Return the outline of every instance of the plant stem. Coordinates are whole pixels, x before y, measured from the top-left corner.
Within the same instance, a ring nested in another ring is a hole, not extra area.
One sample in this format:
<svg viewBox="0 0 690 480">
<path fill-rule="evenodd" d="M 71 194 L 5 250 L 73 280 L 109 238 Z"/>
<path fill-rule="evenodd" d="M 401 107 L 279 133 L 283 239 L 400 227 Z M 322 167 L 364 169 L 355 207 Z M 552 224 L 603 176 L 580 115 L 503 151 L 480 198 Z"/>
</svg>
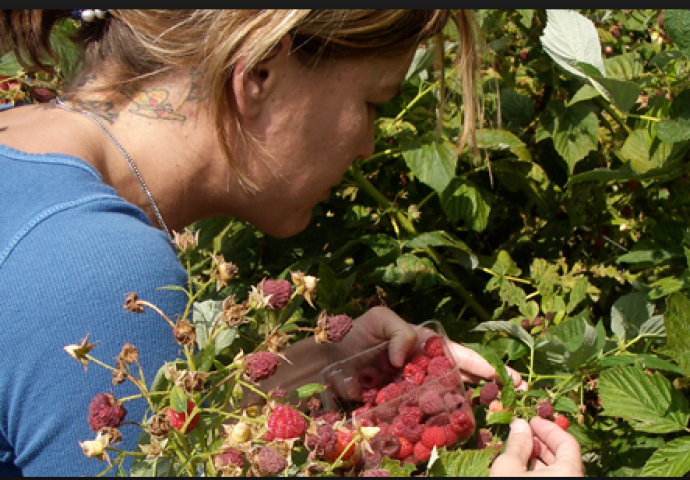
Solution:
<svg viewBox="0 0 690 480">
<path fill-rule="evenodd" d="M 627 134 L 631 134 L 631 129 L 627 125 L 624 120 L 621 116 L 619 112 L 609 103 L 600 97 L 599 96 L 594 98 L 595 102 L 602 108 L 609 113 L 614 120 L 624 129 Z"/>
</svg>

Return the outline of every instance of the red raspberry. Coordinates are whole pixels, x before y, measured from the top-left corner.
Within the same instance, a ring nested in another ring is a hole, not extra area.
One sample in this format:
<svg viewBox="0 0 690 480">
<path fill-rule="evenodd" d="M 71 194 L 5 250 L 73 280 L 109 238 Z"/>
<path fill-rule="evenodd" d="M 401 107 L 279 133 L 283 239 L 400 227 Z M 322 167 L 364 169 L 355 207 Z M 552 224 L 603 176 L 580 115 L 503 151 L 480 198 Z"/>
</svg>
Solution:
<svg viewBox="0 0 690 480">
<path fill-rule="evenodd" d="M 198 413 L 190 420 L 185 430 L 183 429 L 187 416 L 191 414 L 195 406 L 194 402 L 190 400 L 187 400 L 187 412 L 185 413 L 175 411 L 173 408 L 168 408 L 166 412 L 166 417 L 173 428 L 181 431 L 181 433 L 186 434 L 194 429 L 198 424 L 200 420 L 200 414 Z"/>
<path fill-rule="evenodd" d="M 243 455 L 240 451 L 236 449 L 230 448 L 222 453 L 215 456 L 214 459 L 214 464 L 218 470 L 219 469 L 227 466 L 232 465 L 242 468 L 244 465 L 244 459 Z"/>
<path fill-rule="evenodd" d="M 426 356 L 428 355 L 419 354 L 412 359 L 410 363 L 411 363 L 419 367 L 425 372 L 426 372 L 428 366 L 430 361 L 430 357 Z"/>
<path fill-rule="evenodd" d="M 480 393 L 479 398 L 481 403 L 485 405 L 489 405 L 493 400 L 497 399 L 499 394 L 499 390 L 498 385 L 494 382 L 489 382 L 480 387 Z"/>
<path fill-rule="evenodd" d="M 382 455 L 376 451 L 364 450 L 362 457 L 358 461 L 356 465 L 356 469 L 374 469 L 380 466 L 382 458 Z"/>
<path fill-rule="evenodd" d="M 288 303 L 292 294 L 290 281 L 285 280 L 263 280 L 263 290 L 264 296 L 270 296 L 267 306 L 268 309 L 273 310 L 278 310 L 284 308 Z"/>
<path fill-rule="evenodd" d="M 380 422 L 375 426 L 379 427 L 379 434 L 387 434 L 391 433 L 392 429 L 392 427 L 390 423 L 386 422 Z"/>
<path fill-rule="evenodd" d="M 375 400 L 376 405 L 381 405 L 382 403 L 390 401 L 400 396 L 403 392 L 402 387 L 399 385 L 394 383 L 385 386 L 380 389 Z"/>
<path fill-rule="evenodd" d="M 453 429 L 452 425 L 448 424 L 443 427 L 446 440 L 445 445 L 447 447 L 452 447 L 457 441 L 460 435 Z"/>
<path fill-rule="evenodd" d="M 337 442 L 337 436 L 333 428 L 330 424 L 324 424 L 319 426 L 316 434 L 312 435 L 307 435 L 305 444 L 309 450 L 313 451 L 317 455 L 324 455 L 332 453 L 335 449 Z"/>
<path fill-rule="evenodd" d="M 427 369 L 427 376 L 435 378 L 436 377 L 440 377 L 446 374 L 452 370 L 453 366 L 450 360 L 446 357 L 433 357 L 430 362 Z"/>
<path fill-rule="evenodd" d="M 569 426 L 569 420 L 564 416 L 559 414 L 555 417 L 554 421 L 561 429 L 566 430 Z"/>
<path fill-rule="evenodd" d="M 340 455 L 345 452 L 342 458 L 343 462 L 349 460 L 355 452 L 355 447 L 354 442 L 348 449 L 348 445 L 353 441 L 354 437 L 353 433 L 349 429 L 343 428 L 336 431 L 337 440 L 335 448 L 330 454 L 326 454 L 323 456 L 326 461 L 331 463 L 335 462 Z"/>
<path fill-rule="evenodd" d="M 462 409 L 459 409 L 452 412 L 450 421 L 451 425 L 457 433 L 461 436 L 470 436 L 474 430 L 475 427 L 474 422 L 470 414 L 466 410 Z"/>
<path fill-rule="evenodd" d="M 485 449 L 491 441 L 493 436 L 490 430 L 486 429 L 480 429 L 478 433 L 477 440 L 477 449 Z"/>
<path fill-rule="evenodd" d="M 413 454 L 414 444 L 408 440 L 403 436 L 397 436 L 400 443 L 400 448 L 396 458 L 402 460 L 408 457 Z"/>
<path fill-rule="evenodd" d="M 270 414 L 267 420 L 267 428 L 273 433 L 277 439 L 287 439 L 299 437 L 303 435 L 307 428 L 307 422 L 300 412 L 293 408 L 286 405 L 278 404 L 274 410 Z"/>
<path fill-rule="evenodd" d="M 377 388 L 379 386 L 381 378 L 381 374 L 377 368 L 373 366 L 366 366 L 359 371 L 357 378 L 360 386 L 362 390 L 365 390 Z"/>
<path fill-rule="evenodd" d="M 373 405 L 375 404 L 376 396 L 378 395 L 379 389 L 375 388 L 369 389 L 364 389 L 360 391 L 360 396 L 362 401 L 366 404 Z"/>
<path fill-rule="evenodd" d="M 397 416 L 391 424 L 391 433 L 399 437 L 404 435 L 404 431 L 407 424 L 406 420 L 400 416 Z"/>
<path fill-rule="evenodd" d="M 409 363 L 404 367 L 403 376 L 405 380 L 413 385 L 418 386 L 424 383 L 425 375 L 424 371 L 415 364 Z"/>
<path fill-rule="evenodd" d="M 424 424 L 425 427 L 443 427 L 450 424 L 450 414 L 443 412 L 428 418 Z"/>
<path fill-rule="evenodd" d="M 404 420 L 408 424 L 420 423 L 425 413 L 416 405 L 406 403 L 402 403 L 398 408 L 399 412 L 398 416 Z"/>
<path fill-rule="evenodd" d="M 277 370 L 280 359 L 276 354 L 269 352 L 258 352 L 247 355 L 244 360 L 244 367 L 245 371 L 254 382 L 266 379 L 274 375 Z"/>
<path fill-rule="evenodd" d="M 332 425 L 336 423 L 337 421 L 341 420 L 341 414 L 335 411 L 324 410 L 320 410 L 313 413 L 312 415 L 315 420 L 320 419 Z"/>
<path fill-rule="evenodd" d="M 102 427 L 119 427 L 126 415 L 127 411 L 124 406 L 116 401 L 115 397 L 111 394 L 99 393 L 91 401 L 88 411 L 88 421 L 89 425 L 94 432 L 98 432 Z"/>
<path fill-rule="evenodd" d="M 393 404 L 387 404 L 389 403 L 378 406 L 376 409 L 375 416 L 376 414 L 376 419 L 379 423 L 381 422 L 392 423 L 398 413 L 397 406 Z"/>
<path fill-rule="evenodd" d="M 30 94 L 31 98 L 35 99 L 40 103 L 47 103 L 54 97 L 51 91 L 47 89 L 43 88 L 36 88 L 31 90 Z"/>
<path fill-rule="evenodd" d="M 445 404 L 448 411 L 454 410 L 462 406 L 466 401 L 465 396 L 460 393 L 456 392 L 448 392 L 443 395 L 443 399 Z"/>
<path fill-rule="evenodd" d="M 445 404 L 442 398 L 436 391 L 432 390 L 428 390 L 421 393 L 419 399 L 419 406 L 422 412 L 428 415 L 435 415 L 444 411 L 445 409 Z"/>
<path fill-rule="evenodd" d="M 436 335 L 428 338 L 424 345 L 424 350 L 427 356 L 432 357 L 436 357 L 445 356 L 444 346 L 444 342 L 441 336 Z"/>
<path fill-rule="evenodd" d="M 374 362 L 381 374 L 385 376 L 389 376 L 394 374 L 399 370 L 391 364 L 389 356 L 388 351 L 383 351 L 378 354 Z"/>
<path fill-rule="evenodd" d="M 260 438 L 266 442 L 271 442 L 275 440 L 276 439 L 275 435 L 272 431 L 268 430 L 263 434 L 264 435 Z"/>
<path fill-rule="evenodd" d="M 415 463 L 423 462 L 429 460 L 431 453 L 431 449 L 422 443 L 422 441 L 418 441 L 420 442 L 415 443 L 413 448 L 413 452 Z"/>
<path fill-rule="evenodd" d="M 537 414 L 541 417 L 546 419 L 552 417 L 554 413 L 554 409 L 552 405 L 548 400 L 544 400 L 539 403 L 537 407 Z"/>
<path fill-rule="evenodd" d="M 394 458 L 398 455 L 400 448 L 400 442 L 397 436 L 391 433 L 389 434 L 381 434 L 380 432 L 370 440 L 369 444 L 374 451 L 380 453 L 381 456 L 386 456 L 390 458 Z"/>
<path fill-rule="evenodd" d="M 373 408 L 370 404 L 365 404 L 360 407 L 356 408 L 352 413 L 352 416 L 358 418 L 358 420 L 362 420 L 359 418 L 363 416 Z"/>
<path fill-rule="evenodd" d="M 327 340 L 332 343 L 340 343 L 348 332 L 349 332 L 353 325 L 352 320 L 348 315 L 343 314 L 330 317 L 325 317 L 323 326 L 327 331 Z"/>
<path fill-rule="evenodd" d="M 386 470 L 382 468 L 378 468 L 374 469 L 365 470 L 359 475 L 362 477 L 391 477 L 391 473 Z"/>
<path fill-rule="evenodd" d="M 531 457 L 536 458 L 540 456 L 542 448 L 541 442 L 535 437 L 533 439 L 533 448 L 532 452 Z"/>
<path fill-rule="evenodd" d="M 425 427 L 420 442 L 426 446 L 430 449 L 435 446 L 439 448 L 444 445 L 446 441 L 445 432 L 443 427 L 431 426 L 433 427 Z"/>
<path fill-rule="evenodd" d="M 280 455 L 273 449 L 269 447 L 262 447 L 257 456 L 256 465 L 261 474 L 266 475 L 276 475 L 282 473 L 288 465 L 286 459 Z"/>
<path fill-rule="evenodd" d="M 403 435 L 406 439 L 412 443 L 415 443 L 421 440 L 424 430 L 424 426 L 420 424 L 411 424 L 406 426 L 404 430 Z"/>
</svg>

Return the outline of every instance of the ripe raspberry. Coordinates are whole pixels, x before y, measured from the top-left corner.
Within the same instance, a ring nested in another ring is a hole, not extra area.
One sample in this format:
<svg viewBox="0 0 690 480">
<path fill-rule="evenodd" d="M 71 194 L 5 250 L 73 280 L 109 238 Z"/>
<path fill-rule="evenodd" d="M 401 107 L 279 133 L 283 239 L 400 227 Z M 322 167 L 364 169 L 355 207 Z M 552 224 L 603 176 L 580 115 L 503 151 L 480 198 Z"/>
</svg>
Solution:
<svg viewBox="0 0 690 480">
<path fill-rule="evenodd" d="M 379 434 L 387 434 L 391 433 L 391 428 L 392 430 L 391 424 L 387 422 L 380 422 L 375 425 L 380 429 Z"/>
<path fill-rule="evenodd" d="M 425 427 L 420 442 L 426 446 L 431 449 L 435 446 L 439 448 L 444 445 L 446 441 L 445 432 L 443 427 L 431 426 L 433 427 Z"/>
<path fill-rule="evenodd" d="M 418 441 L 418 442 L 414 444 L 413 450 L 413 454 L 415 459 L 415 463 L 423 462 L 429 460 L 431 453 L 431 449 L 422 443 L 422 441 Z"/>
<path fill-rule="evenodd" d="M 552 417 L 554 413 L 554 409 L 551 403 L 547 400 L 544 400 L 538 403 L 537 410 L 537 414 L 541 417 L 546 419 Z"/>
<path fill-rule="evenodd" d="M 376 468 L 378 469 L 373 469 L 365 470 L 359 475 L 362 477 L 391 477 L 391 473 L 386 470 L 381 468 Z"/>
<path fill-rule="evenodd" d="M 405 423 L 408 424 L 420 423 L 424 415 L 424 413 L 418 406 L 413 404 L 403 403 L 398 408 L 400 418 L 404 419 Z"/>
<path fill-rule="evenodd" d="M 270 414 L 267 420 L 267 428 L 273 433 L 277 439 L 286 439 L 300 437 L 305 433 L 307 426 L 307 422 L 300 412 L 293 408 L 286 405 L 279 404 Z"/>
<path fill-rule="evenodd" d="M 166 417 L 173 428 L 181 431 L 181 433 L 186 434 L 194 429 L 198 424 L 200 420 L 200 414 L 198 413 L 190 420 L 185 430 L 183 429 L 187 416 L 191 414 L 195 406 L 194 402 L 190 400 L 187 400 L 187 412 L 185 413 L 176 411 L 172 408 L 168 408 L 166 412 Z"/>
<path fill-rule="evenodd" d="M 559 414 L 555 417 L 554 421 L 561 429 L 566 430 L 569 426 L 569 420 L 564 416 Z"/>
<path fill-rule="evenodd" d="M 360 396 L 362 401 L 366 404 L 373 405 L 375 404 L 376 396 L 378 395 L 379 389 L 375 388 L 369 389 L 364 389 L 360 391 Z"/>
<path fill-rule="evenodd" d="M 451 391 L 444 394 L 443 397 L 444 402 L 448 411 L 454 410 L 462 406 L 466 401 L 465 396 L 460 393 Z"/>
<path fill-rule="evenodd" d="M 382 405 L 378 406 L 375 413 L 376 417 L 376 421 L 380 423 L 383 422 L 391 424 L 398 413 L 396 405 L 387 403 Z"/>
<path fill-rule="evenodd" d="M 403 372 L 403 376 L 406 381 L 413 385 L 418 386 L 424 383 L 425 375 L 424 371 L 419 367 L 411 363 L 405 365 Z"/>
<path fill-rule="evenodd" d="M 450 424 L 450 414 L 444 412 L 433 416 L 426 420 L 424 424 L 425 427 L 442 427 Z"/>
<path fill-rule="evenodd" d="M 400 396 L 403 392 L 403 391 L 400 385 L 394 383 L 387 385 L 380 389 L 375 400 L 376 405 L 381 405 L 382 403 L 390 401 Z"/>
<path fill-rule="evenodd" d="M 540 456 L 542 448 L 541 442 L 535 437 L 533 439 L 533 449 L 530 457 L 537 458 Z"/>
<path fill-rule="evenodd" d="M 523 319 L 521 322 L 521 326 L 526 330 L 530 329 L 532 327 L 532 323 L 527 319 Z"/>
<path fill-rule="evenodd" d="M 378 388 L 381 378 L 381 374 L 377 368 L 373 366 L 366 366 L 360 370 L 357 376 L 358 381 L 361 388 L 363 390 Z"/>
<path fill-rule="evenodd" d="M 462 409 L 459 409 L 454 411 L 451 415 L 451 425 L 457 433 L 461 436 L 470 436 L 474 430 L 475 427 L 474 422 L 470 414 L 466 410 Z"/>
<path fill-rule="evenodd" d="M 489 405 L 493 400 L 497 399 L 499 394 L 499 390 L 498 385 L 494 382 L 489 382 L 480 387 L 480 393 L 479 398 L 481 403 L 485 405 Z"/>
<path fill-rule="evenodd" d="M 404 418 L 399 415 L 392 421 L 391 426 L 391 433 L 399 437 L 404 435 L 404 431 L 407 424 Z"/>
<path fill-rule="evenodd" d="M 435 378 L 436 377 L 440 377 L 451 371 L 453 368 L 451 361 L 446 357 L 435 357 L 431 359 L 427 369 L 427 376 Z"/>
<path fill-rule="evenodd" d="M 485 449 L 492 440 L 492 434 L 490 430 L 486 429 L 480 429 L 478 433 L 477 440 L 477 449 Z"/>
<path fill-rule="evenodd" d="M 419 367 L 425 372 L 426 372 L 428 366 L 430 361 L 430 357 L 426 356 L 428 355 L 419 354 L 412 359 L 410 363 L 411 363 Z"/>
<path fill-rule="evenodd" d="M 544 322 L 542 317 L 535 317 L 533 321 L 533 325 L 536 326 L 542 326 Z"/>
<path fill-rule="evenodd" d="M 347 429 L 343 428 L 336 431 L 337 440 L 335 449 L 330 454 L 326 454 L 323 456 L 326 461 L 331 463 L 335 462 L 340 455 L 344 452 L 342 459 L 344 461 L 349 460 L 355 452 L 355 447 L 354 442 L 348 449 L 348 445 L 355 439 L 353 433 Z"/>
<path fill-rule="evenodd" d="M 442 398 L 436 391 L 432 390 L 428 390 L 421 393 L 419 399 L 419 406 L 422 412 L 428 415 L 435 415 L 445 410 L 445 404 Z"/>
<path fill-rule="evenodd" d="M 375 359 L 374 362 L 377 368 L 383 376 L 390 376 L 396 373 L 398 369 L 390 363 L 389 355 L 387 350 L 379 353 Z"/>
<path fill-rule="evenodd" d="M 375 469 L 379 467 L 381 463 L 382 457 L 380 453 L 376 451 L 364 450 L 362 457 L 361 456 L 356 465 L 356 469 Z"/>
<path fill-rule="evenodd" d="M 257 456 L 256 462 L 256 466 L 262 475 L 276 475 L 282 473 L 288 465 L 287 460 L 280 455 L 273 449 L 270 447 L 262 447 Z"/>
<path fill-rule="evenodd" d="M 336 411 L 322 410 L 318 410 L 313 413 L 312 416 L 316 421 L 320 419 L 332 425 L 341 419 L 341 415 Z"/>
<path fill-rule="evenodd" d="M 285 280 L 263 280 L 263 290 L 264 296 L 270 296 L 267 306 L 268 309 L 273 310 L 278 310 L 284 308 L 288 303 L 292 294 L 290 281 Z"/>
<path fill-rule="evenodd" d="M 371 439 L 369 443 L 374 451 L 380 453 L 381 456 L 386 456 L 394 459 L 398 454 L 400 449 L 400 442 L 397 436 L 391 433 L 389 434 L 383 434 L 379 433 Z"/>
<path fill-rule="evenodd" d="M 43 88 L 36 88 L 31 90 L 30 94 L 31 98 L 35 99 L 40 103 L 47 103 L 54 97 L 51 91 L 47 89 Z"/>
<path fill-rule="evenodd" d="M 403 460 L 413 454 L 414 444 L 408 440 L 403 436 L 397 436 L 400 443 L 400 448 L 398 454 L 396 458 L 402 460 Z"/>
<path fill-rule="evenodd" d="M 244 360 L 244 367 L 245 371 L 252 381 L 257 382 L 269 378 L 276 373 L 279 363 L 279 358 L 276 354 L 269 352 L 258 352 L 247 355 Z"/>
<path fill-rule="evenodd" d="M 401 463 L 404 465 L 406 463 L 416 464 L 416 460 L 413 454 L 403 459 Z"/>
<path fill-rule="evenodd" d="M 332 453 L 335 449 L 337 442 L 337 436 L 333 428 L 330 424 L 325 424 L 318 427 L 317 434 L 313 435 L 308 435 L 305 443 L 308 449 L 312 451 L 317 455 L 324 455 Z"/>
<path fill-rule="evenodd" d="M 352 327 L 352 320 L 348 315 L 339 315 L 325 318 L 324 323 L 324 327 L 327 331 L 327 341 L 334 343 L 338 343 L 342 341 L 345 336 L 350 330 Z"/>
<path fill-rule="evenodd" d="M 118 403 L 112 394 L 100 393 L 95 395 L 90 404 L 88 411 L 88 421 L 89 425 L 94 432 L 98 432 L 101 428 L 105 427 L 118 428 L 128 412 L 124 406 Z"/>
<path fill-rule="evenodd" d="M 411 424 L 406 426 L 404 430 L 403 435 L 406 439 L 412 443 L 415 443 L 421 440 L 424 430 L 424 426 L 418 423 L 416 424 Z"/>
<path fill-rule="evenodd" d="M 243 455 L 238 449 L 231 448 L 214 457 L 214 464 L 217 469 L 232 465 L 242 468 L 244 465 L 244 459 Z"/>
<path fill-rule="evenodd" d="M 448 424 L 443 426 L 445 436 L 446 440 L 445 445 L 446 447 L 450 447 L 454 445 L 457 441 L 460 435 L 453 429 L 452 425 Z"/>
<path fill-rule="evenodd" d="M 361 417 L 362 417 L 373 408 L 370 404 L 365 404 L 360 407 L 356 408 L 352 413 L 352 416 L 358 418 L 358 420 L 361 420 L 360 416 Z"/>
<path fill-rule="evenodd" d="M 445 356 L 444 346 L 444 342 L 442 337 L 436 335 L 428 338 L 424 345 L 424 350 L 427 356 L 432 357 L 436 357 Z"/>
</svg>

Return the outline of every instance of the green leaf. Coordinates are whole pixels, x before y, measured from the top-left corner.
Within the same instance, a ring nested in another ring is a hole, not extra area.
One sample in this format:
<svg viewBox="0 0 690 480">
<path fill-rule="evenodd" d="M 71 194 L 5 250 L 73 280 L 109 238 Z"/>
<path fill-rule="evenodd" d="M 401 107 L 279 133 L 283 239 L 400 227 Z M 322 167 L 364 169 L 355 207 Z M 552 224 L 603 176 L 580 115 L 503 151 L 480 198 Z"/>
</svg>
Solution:
<svg viewBox="0 0 690 480">
<path fill-rule="evenodd" d="M 508 252 L 504 250 L 500 250 L 497 255 L 493 264 L 489 269 L 498 275 L 520 276 L 522 272 L 517 266 L 513 260 Z"/>
<path fill-rule="evenodd" d="M 549 102 L 547 111 L 540 121 L 538 131 L 546 132 L 546 136 L 551 136 L 556 150 L 566 162 L 569 168 L 569 173 L 572 174 L 576 163 L 583 159 L 589 152 L 596 149 L 598 144 L 598 119 L 589 103 L 577 103 L 566 108 L 562 101 L 558 100 Z"/>
<path fill-rule="evenodd" d="M 553 404 L 554 410 L 565 413 L 569 413 L 573 415 L 578 415 L 579 411 L 578 407 L 573 400 L 565 396 L 560 396 L 555 400 Z"/>
<path fill-rule="evenodd" d="M 187 413 L 187 400 L 188 398 L 182 387 L 176 385 L 172 387 L 170 394 L 170 405 L 173 410 L 179 413 Z"/>
<path fill-rule="evenodd" d="M 426 144 L 420 144 L 418 141 L 410 144 L 404 144 L 402 154 L 411 172 L 423 183 L 427 185 L 441 195 L 454 177 L 457 163 L 457 156 L 454 146 L 448 142 L 434 142 Z"/>
<path fill-rule="evenodd" d="M 690 300 L 679 291 L 670 295 L 666 302 L 667 311 L 664 316 L 664 320 L 667 336 L 667 347 L 683 371 L 686 376 L 690 376 Z"/>
<path fill-rule="evenodd" d="M 472 450 L 458 450 L 447 453 L 445 447 L 440 450 L 440 456 L 439 461 L 436 461 L 428 473 L 428 477 L 453 477 L 457 478 L 470 477 L 489 477 L 489 468 L 495 454 L 492 449 Z"/>
<path fill-rule="evenodd" d="M 382 468 L 390 473 L 391 477 L 411 477 L 413 472 L 416 470 L 416 465 L 412 463 L 408 462 L 403 463 L 397 460 L 392 459 L 387 456 L 384 456 L 381 461 L 381 468 Z"/>
<path fill-rule="evenodd" d="M 671 153 L 672 146 L 665 142 L 658 141 L 652 142 L 648 129 L 642 128 L 633 131 L 626 140 L 622 148 L 614 153 L 624 162 L 629 163 L 633 171 L 641 174 L 653 169 L 662 167 L 665 161 Z"/>
<path fill-rule="evenodd" d="M 690 455 L 687 454 L 690 447 L 690 437 L 681 437 L 670 441 L 655 451 L 646 463 L 642 469 L 641 476 L 662 478 L 665 477 L 681 477 L 686 475 L 690 470 Z"/>
<path fill-rule="evenodd" d="M 430 232 L 425 232 L 415 237 L 404 242 L 402 245 L 407 248 L 418 249 L 423 249 L 429 247 L 445 247 L 453 249 L 453 253 L 457 260 L 466 268 L 470 270 L 476 268 L 478 264 L 478 260 L 476 256 L 463 241 L 457 238 L 453 235 L 444 231 L 432 231 Z"/>
<path fill-rule="evenodd" d="M 455 177 L 441 194 L 441 205 L 444 211 L 451 221 L 455 222 L 462 221 L 472 230 L 482 232 L 487 226 L 491 208 L 492 199 L 490 194 L 486 191 L 476 186 L 472 181 L 459 177 Z"/>
<path fill-rule="evenodd" d="M 690 58 L 690 10 L 681 9 L 663 9 L 663 18 L 664 28 L 670 37 L 686 58 Z"/>
<path fill-rule="evenodd" d="M 432 262 L 427 258 L 420 258 L 411 254 L 403 254 L 396 259 L 395 265 L 390 265 L 384 269 L 382 280 L 386 282 L 398 285 L 409 283 L 414 283 L 413 287 L 415 290 L 420 289 L 424 289 L 437 284 L 441 279 Z"/>
<path fill-rule="evenodd" d="M 575 351 L 582 345 L 585 335 L 587 323 L 580 315 L 566 320 L 556 325 L 550 327 L 548 331 L 541 336 L 541 339 L 545 341 L 558 340 L 571 352 Z"/>
<path fill-rule="evenodd" d="M 576 103 L 594 98 L 602 94 L 590 84 L 586 84 L 582 86 L 568 102 L 566 105 L 568 107 Z"/>
<path fill-rule="evenodd" d="M 212 366 L 216 356 L 215 348 L 214 347 L 215 343 L 211 342 L 213 343 L 208 343 L 206 347 L 198 352 L 196 366 L 197 364 L 197 371 L 204 372 L 209 372 Z"/>
<path fill-rule="evenodd" d="M 510 132 L 503 130 L 480 130 L 476 133 L 477 143 L 478 147 L 482 148 L 498 150 L 509 150 L 519 158 L 524 161 L 533 161 L 528 148 L 520 139 Z"/>
<path fill-rule="evenodd" d="M 587 287 L 590 285 L 586 277 L 582 276 L 583 277 L 578 278 L 569 294 L 568 301 L 566 308 L 566 312 L 569 314 L 573 312 L 578 305 L 586 298 Z"/>
<path fill-rule="evenodd" d="M 487 416 L 486 421 L 487 425 L 504 424 L 509 424 L 513 417 L 513 413 L 509 411 L 501 411 L 497 412 L 490 412 Z"/>
<path fill-rule="evenodd" d="M 534 120 L 536 113 L 534 100 L 511 89 L 506 88 L 500 91 L 501 116 L 506 128 L 520 129 L 525 128 Z M 516 137 L 510 141 L 515 144 L 520 151 L 522 155 L 530 156 L 529 149 Z M 516 140 L 522 144 L 522 146 L 514 141 Z"/>
<path fill-rule="evenodd" d="M 644 62 L 638 53 L 633 51 L 624 54 L 612 56 L 608 58 L 604 59 L 604 64 L 607 78 L 622 80 L 629 80 L 642 74 L 644 70 Z"/>
<path fill-rule="evenodd" d="M 8 52 L 0 58 L 0 75 L 7 77 L 15 77 L 19 71 L 23 71 L 23 69 L 16 59 L 15 55 L 11 52 Z"/>
<path fill-rule="evenodd" d="M 237 332 L 237 328 L 230 328 L 220 320 L 223 312 L 222 301 L 212 300 L 207 300 L 200 302 L 195 302 L 192 311 L 192 323 L 194 324 L 196 336 L 196 341 L 200 349 L 205 348 L 209 338 L 215 328 L 217 331 L 214 338 L 214 346 L 216 354 L 220 353 L 233 343 Z"/>
<path fill-rule="evenodd" d="M 654 305 L 647 300 L 647 294 L 644 292 L 635 292 L 622 296 L 614 303 L 611 309 L 611 331 L 620 339 L 624 339 L 631 340 L 639 335 L 641 326 L 651 318 L 654 311 Z"/>
<path fill-rule="evenodd" d="M 432 63 L 438 52 L 438 47 L 432 43 L 426 49 L 418 48 L 415 52 L 413 59 L 406 75 L 405 80 L 408 80 L 420 74 L 420 72 L 427 69 Z"/>
<path fill-rule="evenodd" d="M 647 374 L 639 366 L 624 366 L 609 369 L 602 372 L 599 377 L 599 394 L 603 410 L 600 415 L 621 417 L 631 422 L 632 427 L 638 430 L 653 433 L 667 433 L 684 430 L 689 417 L 687 403 L 684 399 L 685 405 L 672 395 L 673 388 L 668 379 L 659 373 Z"/>
<path fill-rule="evenodd" d="M 290 396 L 302 399 L 311 397 L 312 395 L 319 394 L 325 390 L 322 384 L 316 383 L 311 383 L 300 386 L 290 393 Z"/>
<path fill-rule="evenodd" d="M 471 331 L 486 332 L 502 332 L 522 341 L 532 349 L 534 346 L 534 341 L 531 335 L 522 327 L 510 321 L 484 321 Z"/>
<path fill-rule="evenodd" d="M 659 139 L 664 142 L 671 143 L 681 142 L 690 140 L 690 119 L 681 118 L 676 120 L 670 119 L 666 119 L 661 121 L 656 124 L 656 133 Z"/>
<path fill-rule="evenodd" d="M 597 332 L 595 328 L 583 321 L 585 325 L 585 330 L 583 336 L 582 342 L 578 348 L 565 356 L 566 364 L 569 367 L 570 371 L 577 371 L 577 369 L 599 355 L 602 351 Z"/>
</svg>

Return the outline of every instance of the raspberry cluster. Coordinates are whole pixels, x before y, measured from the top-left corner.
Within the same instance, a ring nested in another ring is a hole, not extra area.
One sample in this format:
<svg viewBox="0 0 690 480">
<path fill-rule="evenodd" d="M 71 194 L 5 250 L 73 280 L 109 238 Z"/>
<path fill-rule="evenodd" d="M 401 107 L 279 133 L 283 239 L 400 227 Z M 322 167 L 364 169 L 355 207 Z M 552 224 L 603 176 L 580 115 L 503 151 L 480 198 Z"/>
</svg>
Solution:
<svg viewBox="0 0 690 480">
<path fill-rule="evenodd" d="M 443 337 L 436 335 L 427 339 L 420 350 L 410 356 L 402 368 L 396 368 L 390 363 L 387 352 L 382 353 L 372 363 L 360 369 L 356 377 L 359 384 L 359 397 L 362 401 L 349 413 L 361 426 L 379 427 L 379 433 L 368 441 L 372 451 L 365 449 L 358 461 L 362 469 L 375 470 L 382 457 L 388 457 L 402 462 L 419 463 L 429 460 L 433 448 L 452 447 L 460 440 L 471 436 L 475 428 L 474 418 L 466 398 L 459 390 L 459 376 L 454 370 L 453 362 L 446 354 Z"/>
</svg>

